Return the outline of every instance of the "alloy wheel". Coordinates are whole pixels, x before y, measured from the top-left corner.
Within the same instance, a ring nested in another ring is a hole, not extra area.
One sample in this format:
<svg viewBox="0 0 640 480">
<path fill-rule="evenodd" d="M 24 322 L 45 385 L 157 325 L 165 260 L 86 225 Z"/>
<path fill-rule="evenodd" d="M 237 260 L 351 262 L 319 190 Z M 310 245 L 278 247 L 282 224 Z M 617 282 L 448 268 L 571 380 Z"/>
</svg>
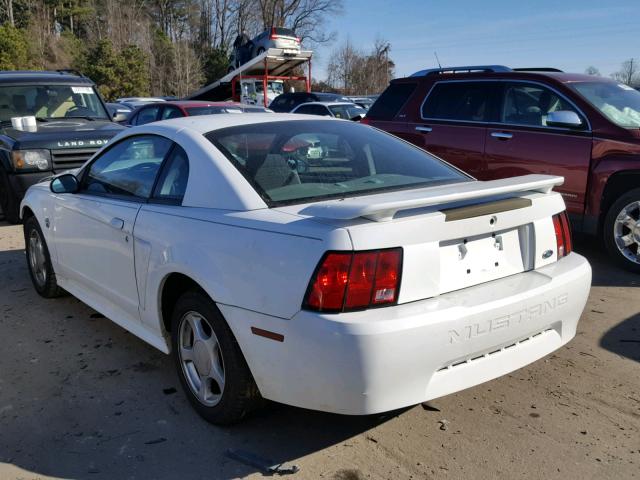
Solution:
<svg viewBox="0 0 640 480">
<path fill-rule="evenodd" d="M 614 224 L 614 237 L 617 248 L 623 256 L 633 263 L 640 265 L 640 201 L 634 201 L 625 206 L 620 212 L 616 218 Z"/>
<path fill-rule="evenodd" d="M 191 391 L 201 404 L 210 407 L 217 405 L 220 401 L 224 392 L 225 380 L 225 371 L 220 344 L 209 321 L 202 315 L 192 310 L 182 316 L 180 323 L 179 338 L 179 358 L 183 373 Z"/>
<path fill-rule="evenodd" d="M 41 287 L 45 285 L 47 280 L 47 271 L 46 258 L 44 250 L 44 244 L 39 233 L 36 229 L 32 229 L 29 235 L 29 250 L 28 252 L 30 269 L 37 284 Z"/>
</svg>

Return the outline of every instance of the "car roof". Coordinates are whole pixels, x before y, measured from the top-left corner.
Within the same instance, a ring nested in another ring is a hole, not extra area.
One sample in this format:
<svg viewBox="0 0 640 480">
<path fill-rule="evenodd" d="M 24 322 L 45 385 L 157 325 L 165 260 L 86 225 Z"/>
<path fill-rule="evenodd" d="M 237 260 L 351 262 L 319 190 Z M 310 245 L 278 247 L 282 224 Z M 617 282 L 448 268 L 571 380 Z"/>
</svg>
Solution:
<svg viewBox="0 0 640 480">
<path fill-rule="evenodd" d="M 615 82 L 615 80 L 601 77 L 584 74 L 555 71 L 541 71 L 533 69 L 531 70 L 513 70 L 494 72 L 478 72 L 434 73 L 425 75 L 404 77 L 392 80 L 391 83 L 409 83 L 422 82 L 433 83 L 446 80 L 466 80 L 489 79 L 501 80 L 508 79 L 545 80 L 553 80 L 560 83 L 592 82 L 596 81 L 609 82 Z"/>
<path fill-rule="evenodd" d="M 168 129 L 174 132 L 186 129 L 204 134 L 214 130 L 235 126 L 257 124 L 285 121 L 295 121 L 310 120 L 305 116 L 296 114 L 284 113 L 275 114 L 268 112 L 260 112 L 258 113 L 248 113 L 241 115 L 213 115 L 191 116 L 154 122 L 132 128 L 128 131 L 147 131 L 152 134 L 154 130 L 164 131 Z M 322 121 L 343 121 L 325 117 L 318 116 L 313 118 Z"/>
<path fill-rule="evenodd" d="M 230 107 L 244 108 L 251 107 L 261 107 L 261 105 L 249 105 L 243 104 L 239 102 L 214 102 L 194 100 L 177 100 L 171 101 L 162 102 L 163 105 L 172 105 L 184 107 L 205 107 L 209 106 Z"/>
<path fill-rule="evenodd" d="M 0 84 L 32 83 L 37 84 L 85 84 L 92 85 L 95 83 L 88 78 L 68 71 L 0 71 Z"/>
</svg>

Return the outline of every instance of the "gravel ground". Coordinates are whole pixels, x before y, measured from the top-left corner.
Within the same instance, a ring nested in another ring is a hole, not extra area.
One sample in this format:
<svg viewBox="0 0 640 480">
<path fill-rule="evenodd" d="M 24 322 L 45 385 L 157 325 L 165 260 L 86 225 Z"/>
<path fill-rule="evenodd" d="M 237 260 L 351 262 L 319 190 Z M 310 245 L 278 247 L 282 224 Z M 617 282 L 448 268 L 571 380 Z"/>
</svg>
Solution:
<svg viewBox="0 0 640 480">
<path fill-rule="evenodd" d="M 575 339 L 559 351 L 513 374 L 432 402 L 430 410 L 419 406 L 383 416 L 349 418 L 272 404 L 244 423 L 232 428 L 220 428 L 204 423 L 187 404 L 169 359 L 73 298 L 43 300 L 32 289 L 26 268 L 21 228 L 0 223 L 0 331 L 4 343 L 0 353 L 0 479 L 215 479 L 263 477 L 259 469 L 226 457 L 227 449 L 239 449 L 281 464 L 300 466 L 300 471 L 289 478 L 351 480 L 368 479 L 483 478 L 606 479 L 640 478 L 640 277 L 611 267 L 596 246 L 582 240 L 576 249 L 587 256 L 594 266 L 594 285 Z"/>
</svg>

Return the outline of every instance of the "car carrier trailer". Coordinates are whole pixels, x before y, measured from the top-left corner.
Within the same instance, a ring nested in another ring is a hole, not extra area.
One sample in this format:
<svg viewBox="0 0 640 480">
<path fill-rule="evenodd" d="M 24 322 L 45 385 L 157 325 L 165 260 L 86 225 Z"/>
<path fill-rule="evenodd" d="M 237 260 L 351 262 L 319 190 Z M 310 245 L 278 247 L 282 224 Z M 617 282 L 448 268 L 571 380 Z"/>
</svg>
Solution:
<svg viewBox="0 0 640 480">
<path fill-rule="evenodd" d="M 232 71 L 220 79 L 206 86 L 185 98 L 191 100 L 224 101 L 231 100 L 243 103 L 254 104 L 263 104 L 267 108 L 270 101 L 283 91 L 285 81 L 304 81 L 306 91 L 310 92 L 312 51 L 301 51 L 297 54 L 285 54 L 283 49 L 271 48 Z M 293 75 L 294 71 L 299 67 L 305 68 L 306 65 L 306 75 Z"/>
</svg>

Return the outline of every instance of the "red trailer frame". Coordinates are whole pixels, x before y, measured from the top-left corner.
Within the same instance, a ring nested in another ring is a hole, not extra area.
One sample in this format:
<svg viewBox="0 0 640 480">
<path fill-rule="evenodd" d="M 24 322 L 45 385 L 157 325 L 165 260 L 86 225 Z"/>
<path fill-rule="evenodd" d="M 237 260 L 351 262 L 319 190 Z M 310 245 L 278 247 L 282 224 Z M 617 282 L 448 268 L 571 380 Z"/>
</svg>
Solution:
<svg viewBox="0 0 640 480">
<path fill-rule="evenodd" d="M 240 74 L 233 78 L 231 83 L 232 93 L 232 99 L 239 102 L 241 98 L 237 90 L 237 82 L 243 79 L 253 79 L 262 80 L 263 84 L 263 102 L 265 107 L 268 107 L 267 86 L 269 80 L 288 80 L 305 81 L 305 86 L 308 93 L 311 91 L 311 58 L 308 59 L 307 76 L 289 76 L 269 75 L 268 64 L 267 58 L 264 59 L 264 75 L 244 75 Z"/>
</svg>

